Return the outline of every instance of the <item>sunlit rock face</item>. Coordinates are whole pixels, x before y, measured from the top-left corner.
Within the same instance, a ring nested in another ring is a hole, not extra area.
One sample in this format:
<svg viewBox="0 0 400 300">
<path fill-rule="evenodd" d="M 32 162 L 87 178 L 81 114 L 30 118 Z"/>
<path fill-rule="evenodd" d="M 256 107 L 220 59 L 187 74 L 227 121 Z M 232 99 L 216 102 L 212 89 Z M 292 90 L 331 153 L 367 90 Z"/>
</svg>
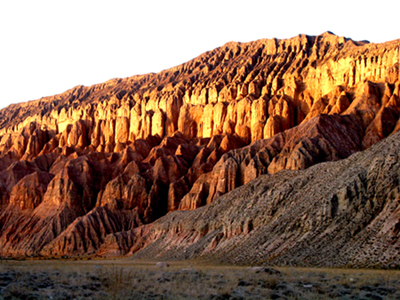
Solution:
<svg viewBox="0 0 400 300">
<path fill-rule="evenodd" d="M 36 255 L 53 256 L 132 252 L 127 246 L 121 252 L 109 241 L 110 235 L 130 231 L 159 219 L 170 212 L 178 210 L 193 210 L 212 203 L 221 196 L 265 174 L 278 174 L 283 170 L 303 170 L 321 162 L 341 160 L 359 151 L 367 149 L 400 129 L 400 41 L 378 44 L 357 42 L 327 32 L 318 36 L 301 35 L 287 40 L 270 39 L 246 43 L 230 43 L 206 53 L 182 65 L 157 73 L 112 80 L 89 87 L 79 86 L 59 95 L 10 106 L 0 111 L 0 245 L 4 255 L 17 256 Z"/>
</svg>

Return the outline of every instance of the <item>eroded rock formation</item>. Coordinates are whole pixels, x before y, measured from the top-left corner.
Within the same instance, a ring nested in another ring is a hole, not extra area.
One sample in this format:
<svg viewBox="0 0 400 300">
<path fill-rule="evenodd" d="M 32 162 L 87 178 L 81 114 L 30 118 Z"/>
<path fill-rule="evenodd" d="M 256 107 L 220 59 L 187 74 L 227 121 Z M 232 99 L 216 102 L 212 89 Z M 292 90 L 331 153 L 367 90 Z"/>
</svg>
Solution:
<svg viewBox="0 0 400 300">
<path fill-rule="evenodd" d="M 273 174 L 262 175 L 249 183 L 217 199 L 209 205 L 190 211 L 175 211 L 150 224 L 128 231 L 109 235 L 99 251 L 100 255 L 133 254 L 134 259 L 155 259 L 162 260 L 203 258 L 227 263 L 246 264 L 273 264 L 298 266 L 353 267 L 398 267 L 400 263 L 398 248 L 400 241 L 399 221 L 400 139 L 399 132 L 364 152 L 359 152 L 343 160 L 318 164 L 306 170 L 291 171 L 286 170 Z"/>
<path fill-rule="evenodd" d="M 171 212 L 178 210 L 192 210 L 214 202 L 221 196 L 265 174 L 281 174 L 282 170 L 303 170 L 321 162 L 341 160 L 382 140 L 400 129 L 400 41 L 378 44 L 356 42 L 327 32 L 319 36 L 302 35 L 286 40 L 261 40 L 249 43 L 229 43 L 181 65 L 158 73 L 113 80 L 89 87 L 78 86 L 62 94 L 10 106 L 0 111 L 0 244 L 2 255 L 15 256 L 37 255 L 52 256 L 133 252 L 137 230 L 146 230 L 148 224 Z M 249 216 L 246 232 L 255 225 Z"/>
</svg>

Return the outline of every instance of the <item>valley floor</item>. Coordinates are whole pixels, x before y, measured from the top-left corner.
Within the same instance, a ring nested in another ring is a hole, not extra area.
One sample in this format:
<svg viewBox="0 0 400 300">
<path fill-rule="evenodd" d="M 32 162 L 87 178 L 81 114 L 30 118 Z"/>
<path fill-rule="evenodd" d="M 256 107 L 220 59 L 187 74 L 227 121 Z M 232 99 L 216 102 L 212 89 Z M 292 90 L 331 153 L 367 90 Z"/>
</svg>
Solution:
<svg viewBox="0 0 400 300">
<path fill-rule="evenodd" d="M 388 270 L 280 268 L 264 267 L 250 267 L 211 265 L 197 261 L 164 263 L 156 262 L 140 262 L 123 259 L 114 260 L 52 260 L 0 261 L 0 299 L 167 299 L 400 299 L 400 271 Z"/>
</svg>

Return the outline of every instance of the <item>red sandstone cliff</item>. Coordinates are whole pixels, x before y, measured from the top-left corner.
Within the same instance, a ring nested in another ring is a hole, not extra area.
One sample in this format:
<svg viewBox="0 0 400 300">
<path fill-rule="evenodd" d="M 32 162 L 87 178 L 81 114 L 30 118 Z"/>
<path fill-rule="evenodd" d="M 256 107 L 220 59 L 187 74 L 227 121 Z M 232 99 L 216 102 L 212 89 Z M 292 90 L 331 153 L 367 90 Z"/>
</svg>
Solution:
<svg viewBox="0 0 400 300">
<path fill-rule="evenodd" d="M 224 194 L 264 174 L 274 174 L 283 169 L 300 170 L 321 162 L 341 160 L 380 141 L 400 129 L 400 40 L 377 45 L 353 41 L 327 32 L 319 36 L 299 36 L 286 40 L 271 39 L 247 43 L 229 43 L 179 66 L 158 73 L 113 80 L 89 87 L 79 86 L 59 95 L 10 106 L 0 111 L 0 243 L 3 255 L 16 256 L 23 255 L 85 255 L 97 253 L 110 234 L 125 232 L 154 221 L 174 210 L 191 210 L 211 203 Z"/>
</svg>

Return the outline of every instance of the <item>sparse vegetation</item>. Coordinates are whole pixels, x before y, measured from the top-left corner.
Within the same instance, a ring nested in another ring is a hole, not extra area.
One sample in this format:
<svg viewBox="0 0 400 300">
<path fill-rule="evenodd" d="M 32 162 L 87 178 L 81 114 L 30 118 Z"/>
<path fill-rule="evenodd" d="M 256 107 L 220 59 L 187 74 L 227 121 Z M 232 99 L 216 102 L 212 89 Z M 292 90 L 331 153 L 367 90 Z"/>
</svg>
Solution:
<svg viewBox="0 0 400 300">
<path fill-rule="evenodd" d="M 0 268 L 0 299 L 165 299 L 354 299 L 398 299 L 400 295 L 400 271 L 353 269 L 316 269 L 222 266 L 193 262 L 175 262 L 163 267 L 156 266 L 156 262 L 134 262 L 126 260 L 65 261 L 5 261 Z"/>
</svg>

